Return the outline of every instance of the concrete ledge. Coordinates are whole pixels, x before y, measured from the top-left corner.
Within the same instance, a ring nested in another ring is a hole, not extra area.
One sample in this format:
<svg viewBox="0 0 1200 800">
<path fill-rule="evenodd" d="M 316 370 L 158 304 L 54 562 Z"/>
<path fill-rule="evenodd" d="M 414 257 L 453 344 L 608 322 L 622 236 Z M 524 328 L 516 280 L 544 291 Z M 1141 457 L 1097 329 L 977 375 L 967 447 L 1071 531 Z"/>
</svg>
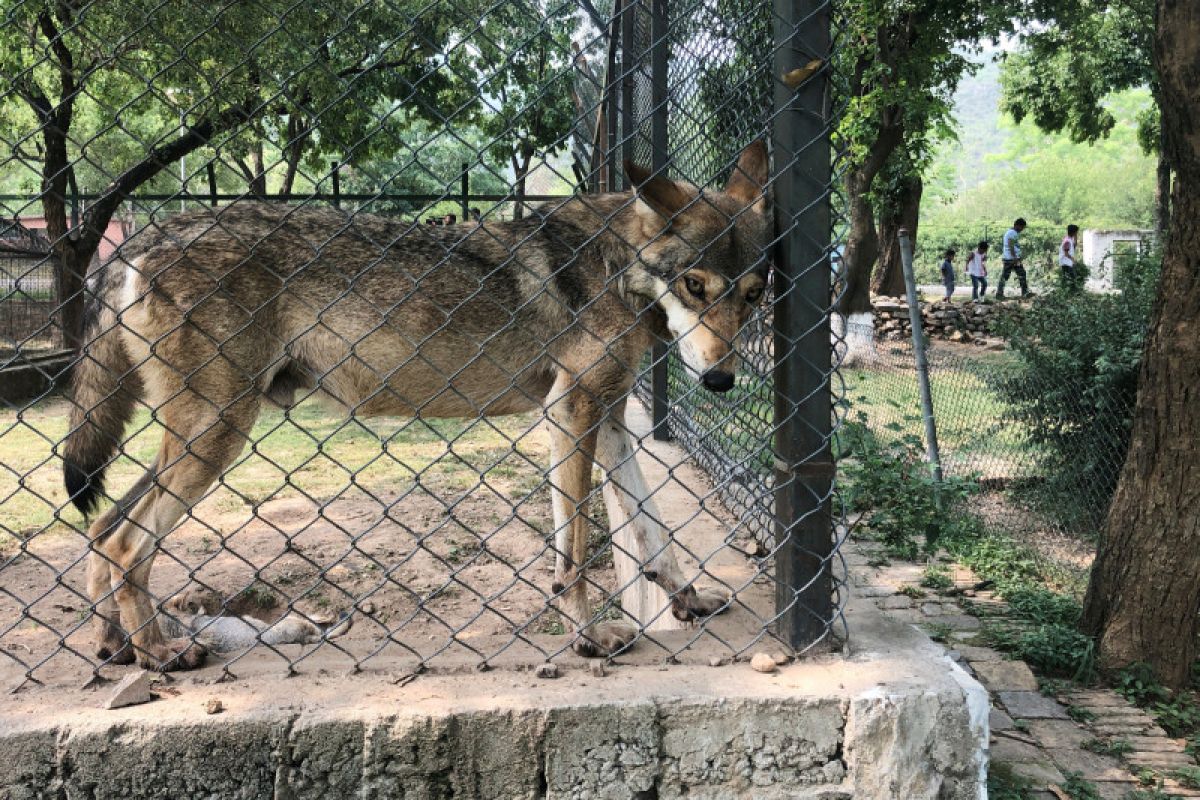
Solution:
<svg viewBox="0 0 1200 800">
<path fill-rule="evenodd" d="M 822 657 L 763 676 L 742 663 L 717 668 L 617 666 L 604 678 L 573 669 L 557 680 L 539 680 L 527 671 L 424 676 L 398 687 L 381 674 L 284 678 L 261 676 L 224 684 L 173 682 L 158 701 L 112 712 L 100 708 L 106 691 L 55 693 L 52 701 L 37 690 L 10 699 L 0 714 L 0 798 L 207 797 L 263 798 L 613 798 L 885 798 L 963 800 L 982 798 L 988 695 L 937 647 L 911 628 L 856 614 L 856 652 L 849 658 Z M 220 698 L 226 712 L 209 717 L 203 707 L 211 697 Z"/>
</svg>

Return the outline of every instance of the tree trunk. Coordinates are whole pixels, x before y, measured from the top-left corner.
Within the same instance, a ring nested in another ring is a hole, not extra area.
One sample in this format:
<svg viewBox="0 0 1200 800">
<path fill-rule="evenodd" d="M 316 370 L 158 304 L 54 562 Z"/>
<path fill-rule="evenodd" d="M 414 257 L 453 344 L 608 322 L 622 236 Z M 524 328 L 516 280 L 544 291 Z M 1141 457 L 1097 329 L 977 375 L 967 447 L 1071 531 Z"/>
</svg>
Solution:
<svg viewBox="0 0 1200 800">
<path fill-rule="evenodd" d="M 1141 366 L 1130 448 L 1107 520 L 1085 602 L 1083 628 L 1098 638 L 1101 666 L 1114 669 L 1137 661 L 1146 661 L 1165 684 L 1177 688 L 1187 685 L 1196 652 L 1200 601 L 1200 413 L 1200 214 L 1200 87 L 1200 5 L 1191 0 L 1158 0 L 1154 55 L 1163 93 L 1162 122 L 1167 160 L 1175 175 L 1160 289 Z"/>
<path fill-rule="evenodd" d="M 872 291 L 876 294 L 898 297 L 905 296 L 906 290 L 902 267 L 898 234 L 901 228 L 907 228 L 912 241 L 916 241 L 923 182 L 920 175 L 911 175 L 904 178 L 891 200 L 890 206 L 882 216 L 880 224 L 880 245 L 882 260 L 872 283 Z"/>
<path fill-rule="evenodd" d="M 513 211 L 513 219 L 522 219 L 524 214 L 524 204 L 523 199 L 526 194 L 526 181 L 532 157 L 532 152 L 522 153 L 521 159 L 514 155 L 513 160 L 515 187 L 514 191 L 515 201 Z"/>
<path fill-rule="evenodd" d="M 846 178 L 846 187 L 850 224 L 842 259 L 845 278 L 845 288 L 839 302 L 838 311 L 844 316 L 871 311 L 870 292 L 870 280 L 872 271 L 879 255 L 879 244 L 874 215 L 874 210 L 869 197 L 870 183 L 874 176 L 860 169 L 849 172 Z"/>
</svg>

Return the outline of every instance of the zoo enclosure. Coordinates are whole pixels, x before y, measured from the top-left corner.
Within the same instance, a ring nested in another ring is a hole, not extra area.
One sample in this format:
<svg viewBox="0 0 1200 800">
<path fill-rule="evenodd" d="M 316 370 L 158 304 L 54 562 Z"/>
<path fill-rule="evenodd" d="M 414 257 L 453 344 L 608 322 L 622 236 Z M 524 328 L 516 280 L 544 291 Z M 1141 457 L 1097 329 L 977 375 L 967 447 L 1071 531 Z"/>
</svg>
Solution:
<svg viewBox="0 0 1200 800">
<path fill-rule="evenodd" d="M 724 542 L 746 537 L 756 552 L 734 571 L 716 569 L 727 548 L 690 552 L 685 528 L 672 531 L 691 568 L 724 588 L 749 635 L 734 639 L 710 622 L 690 632 L 661 633 L 662 609 L 635 620 L 641 637 L 672 658 L 702 641 L 738 656 L 766 636 L 802 651 L 828 641 L 841 613 L 831 451 L 833 362 L 829 336 L 832 169 L 831 10 L 828 3 L 617 2 L 612 8 L 580 4 L 326 4 L 212 9 L 196 4 L 25 4 L 6 19 L 1 36 L 16 55 L 0 100 L 12 110 L 3 129 L 5 187 L 41 185 L 27 203 L 8 192 L 10 213 L 42 212 L 51 251 L 16 275 L 6 301 L 38 270 L 53 269 L 59 342 L 73 351 L 85 338 L 81 323 L 87 276 L 109 220 L 124 213 L 143 235 L 178 206 L 215 201 L 222 208 L 267 195 L 294 206 L 340 202 L 351 215 L 366 207 L 412 215 L 468 195 L 454 180 L 478 174 L 481 202 L 507 203 L 506 216 L 522 216 L 537 194 L 526 189 L 538 174 L 570 192 L 628 190 L 625 157 L 710 191 L 721 187 L 742 147 L 762 135 L 771 139 L 774 228 L 770 305 L 740 334 L 744 374 L 729 397 L 702 396 L 665 345 L 654 350 L 655 430 L 673 433 L 706 469 L 714 489 L 688 485 L 693 501 L 724 525 Z M 391 648 L 421 668 L 456 650 L 484 665 L 514 646 L 551 659 L 571 646 L 556 628 L 547 577 L 532 574 L 553 552 L 533 497 L 554 490 L 535 463 L 529 421 L 499 426 L 482 417 L 455 424 L 421 417 L 378 424 L 332 421 L 304 405 L 259 422 L 251 447 L 208 500 L 219 519 L 205 519 L 202 503 L 160 545 L 172 579 L 147 588 L 165 604 L 197 584 L 221 597 L 219 613 L 248 617 L 258 601 L 264 625 L 250 651 L 276 654 L 291 668 L 317 651 L 337 651 L 357 668 Z M 56 484 L 64 407 L 49 395 L 10 410 L 1 438 L 23 451 L 5 474 L 0 649 L 24 681 L 37 681 L 63 659 L 94 673 L 105 664 L 88 652 L 82 523 Z M 291 611 L 317 622 L 347 614 L 370 640 L 337 639 L 330 624 L 306 651 L 270 643 L 270 634 Z M 119 482 L 149 463 L 153 416 L 142 409 L 114 467 Z M 375 473 L 384 465 L 405 474 L 399 491 L 382 493 Z M 271 460 L 271 439 L 300 439 L 292 459 Z M 499 547 L 519 527 L 532 544 L 518 555 Z M 596 618 L 631 616 L 634 610 L 610 600 L 595 610 Z M 276 549 L 241 548 L 249 534 L 274 538 Z M 598 588 L 617 597 L 630 586 L 609 575 Z M 347 444 L 374 437 L 380 452 L 365 455 Z M 820 68 L 790 84 L 779 78 L 815 62 Z M 271 515 L 289 501 L 305 507 L 282 521 Z M 18 354 L 34 340 L 21 332 L 5 351 Z M 598 566 L 614 546 L 602 541 L 591 559 Z M 84 206 L 80 184 L 103 188 Z M 424 570 L 432 583 L 415 587 L 405 580 Z M 487 520 L 466 512 L 487 497 Z M 385 613 L 378 598 L 389 593 L 398 598 Z M 247 653 L 241 649 L 222 664 L 226 671 Z M 453 494 L 442 502 L 422 482 Z M 435 644 L 416 646 L 410 627 Z M 432 451 L 405 461 L 404 448 Z M 612 558 L 637 561 L 618 545 Z M 376 542 L 382 532 L 408 542 Z M 373 580 L 345 581 L 347 571 Z M 472 629 L 485 616 L 493 627 Z"/>
</svg>

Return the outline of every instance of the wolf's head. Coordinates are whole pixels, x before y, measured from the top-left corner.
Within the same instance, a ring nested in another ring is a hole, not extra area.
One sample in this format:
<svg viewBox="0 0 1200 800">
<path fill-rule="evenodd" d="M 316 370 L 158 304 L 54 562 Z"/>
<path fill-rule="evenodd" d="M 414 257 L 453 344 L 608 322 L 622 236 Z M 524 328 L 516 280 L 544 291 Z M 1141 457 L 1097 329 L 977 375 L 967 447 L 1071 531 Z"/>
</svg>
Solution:
<svg viewBox="0 0 1200 800">
<path fill-rule="evenodd" d="M 665 312 L 668 330 L 678 343 L 684 366 L 710 390 L 724 392 L 734 386 L 735 360 L 732 343 L 764 294 L 768 266 L 764 253 L 769 227 L 764 190 L 768 177 L 768 160 L 765 145 L 759 140 L 744 150 L 726 186 L 720 191 L 702 191 L 690 184 L 674 181 L 628 162 L 625 167 L 636 188 L 635 213 L 639 262 L 627 277 L 628 290 L 649 298 Z"/>
</svg>

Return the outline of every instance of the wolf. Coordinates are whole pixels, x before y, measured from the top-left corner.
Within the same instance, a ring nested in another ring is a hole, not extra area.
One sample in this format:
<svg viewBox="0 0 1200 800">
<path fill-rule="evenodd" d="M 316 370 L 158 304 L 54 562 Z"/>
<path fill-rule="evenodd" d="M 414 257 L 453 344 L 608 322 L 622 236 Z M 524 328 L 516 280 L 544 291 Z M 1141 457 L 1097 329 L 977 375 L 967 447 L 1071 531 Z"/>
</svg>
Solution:
<svg viewBox="0 0 1200 800">
<path fill-rule="evenodd" d="M 676 619 L 695 620 L 727 606 L 726 596 L 698 590 L 681 572 L 636 460 L 623 412 L 638 366 L 654 340 L 676 341 L 687 371 L 708 390 L 726 392 L 735 385 L 734 339 L 762 298 L 766 284 L 768 154 L 761 141 L 743 151 L 725 188 L 706 191 L 627 162 L 633 191 L 581 196 L 540 207 L 521 220 L 438 227 L 340 210 L 248 203 L 174 216 L 139 235 L 89 278 L 84 348 L 73 372 L 71 424 L 62 451 L 66 493 L 86 518 L 99 507 L 104 476 L 137 403 L 149 404 L 165 430 L 156 458 L 130 490 L 89 526 L 88 590 L 94 605 L 96 653 L 102 660 L 160 670 L 192 669 L 204 662 L 205 648 L 190 638 L 166 639 L 156 617 L 148 582 L 159 541 L 197 503 L 246 445 L 263 404 L 286 406 L 317 392 L 356 416 L 470 417 L 518 413 L 542 407 L 549 422 L 555 563 L 552 599 L 573 630 L 573 649 L 583 656 L 608 656 L 630 645 L 639 631 L 628 622 L 594 619 L 586 582 L 587 526 L 582 509 L 592 491 L 593 463 L 604 470 L 614 490 L 604 494 L 632 524 L 645 576 L 667 592 Z"/>
</svg>

